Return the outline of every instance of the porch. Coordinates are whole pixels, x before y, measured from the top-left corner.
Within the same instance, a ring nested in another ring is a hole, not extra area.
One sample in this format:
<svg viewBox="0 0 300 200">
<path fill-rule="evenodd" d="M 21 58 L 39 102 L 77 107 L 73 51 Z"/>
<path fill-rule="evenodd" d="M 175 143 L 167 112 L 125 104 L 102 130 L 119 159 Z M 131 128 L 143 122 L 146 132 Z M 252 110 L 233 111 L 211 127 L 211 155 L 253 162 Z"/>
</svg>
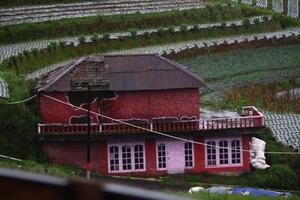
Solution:
<svg viewBox="0 0 300 200">
<path fill-rule="evenodd" d="M 253 128 L 257 128 L 264 127 L 265 121 L 263 114 L 257 110 L 254 106 L 247 106 L 242 108 L 241 115 L 236 117 L 217 118 L 205 119 L 200 118 L 196 120 L 168 120 L 142 121 L 128 122 L 124 121 L 125 124 L 120 122 L 113 122 L 98 124 L 90 124 L 90 132 L 93 134 L 113 134 L 136 133 L 146 133 L 150 131 L 148 130 L 159 132 L 180 132 L 203 131 L 230 129 Z M 55 134 L 73 135 L 78 134 L 86 134 L 88 130 L 87 124 L 38 124 L 38 135 Z M 126 123 L 129 123 L 135 126 L 131 126 Z"/>
</svg>

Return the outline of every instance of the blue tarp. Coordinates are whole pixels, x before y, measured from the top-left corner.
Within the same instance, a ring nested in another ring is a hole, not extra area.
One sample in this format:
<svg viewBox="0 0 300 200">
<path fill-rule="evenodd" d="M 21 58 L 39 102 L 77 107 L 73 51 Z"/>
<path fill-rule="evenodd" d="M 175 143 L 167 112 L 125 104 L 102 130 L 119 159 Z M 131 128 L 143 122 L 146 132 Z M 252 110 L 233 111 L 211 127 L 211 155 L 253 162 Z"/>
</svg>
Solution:
<svg viewBox="0 0 300 200">
<path fill-rule="evenodd" d="M 251 188 L 232 188 L 232 194 L 241 194 L 245 195 L 260 196 L 270 196 L 274 197 L 279 196 L 291 196 L 291 193 L 287 192 L 279 192 L 268 190 L 259 189 Z"/>
</svg>

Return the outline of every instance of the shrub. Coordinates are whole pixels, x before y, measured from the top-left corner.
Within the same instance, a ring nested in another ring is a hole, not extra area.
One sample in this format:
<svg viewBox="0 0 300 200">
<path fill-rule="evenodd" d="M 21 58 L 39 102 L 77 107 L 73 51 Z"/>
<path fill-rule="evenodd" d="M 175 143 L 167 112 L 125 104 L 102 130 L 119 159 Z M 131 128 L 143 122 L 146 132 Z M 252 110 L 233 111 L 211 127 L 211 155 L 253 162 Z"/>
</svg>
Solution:
<svg viewBox="0 0 300 200">
<path fill-rule="evenodd" d="M 171 33 L 171 34 L 175 32 L 175 28 L 172 26 L 168 28 L 168 32 Z"/>
<path fill-rule="evenodd" d="M 187 32 L 187 26 L 185 25 L 181 25 L 180 27 L 180 31 L 184 33 L 185 32 Z"/>
<path fill-rule="evenodd" d="M 86 40 L 85 36 L 81 35 L 78 39 L 79 43 L 82 43 L 80 44 L 85 43 Z"/>
<path fill-rule="evenodd" d="M 29 57 L 30 53 L 28 50 L 25 50 L 24 49 L 23 54 L 25 57 Z"/>
<path fill-rule="evenodd" d="M 31 51 L 34 56 L 37 56 L 39 52 L 39 50 L 35 48 L 33 49 L 31 50 L 33 51 Z"/>
<path fill-rule="evenodd" d="M 131 37 L 136 37 L 137 35 L 137 31 L 135 29 L 131 29 L 129 30 Z"/>
<path fill-rule="evenodd" d="M 257 18 L 256 19 L 255 18 L 253 22 L 255 23 L 253 24 L 259 24 L 260 22 L 261 21 Z"/>
<path fill-rule="evenodd" d="M 226 28 L 226 22 L 222 22 L 221 24 L 221 28 L 224 28 L 222 29 Z"/>
<path fill-rule="evenodd" d="M 63 48 L 66 46 L 66 42 L 64 41 L 59 41 L 59 45 L 62 49 Z"/>
<path fill-rule="evenodd" d="M 110 34 L 108 33 L 104 33 L 102 37 L 104 40 L 109 40 L 110 38 Z"/>
<path fill-rule="evenodd" d="M 262 17 L 263 21 L 267 22 L 269 19 L 269 17 L 268 16 L 264 16 Z"/>
<path fill-rule="evenodd" d="M 143 33 L 144 37 L 147 37 L 147 39 L 150 35 L 151 34 L 147 31 L 146 31 Z"/>
<path fill-rule="evenodd" d="M 159 35 L 163 35 L 165 31 L 163 28 L 159 28 L 157 31 L 157 32 Z"/>
<path fill-rule="evenodd" d="M 91 40 L 93 43 L 97 43 L 97 42 L 99 38 L 97 34 L 95 33 L 94 33 L 91 38 Z"/>
<path fill-rule="evenodd" d="M 242 25 L 246 28 L 249 28 L 251 24 L 249 19 L 245 19 L 242 21 Z"/>
<path fill-rule="evenodd" d="M 296 179 L 297 177 L 295 173 L 286 165 L 273 165 L 272 167 L 265 171 L 259 170 L 257 170 L 253 173 L 252 180 L 257 185 L 263 187 L 268 187 L 282 189 L 295 189 L 296 187 Z"/>
</svg>

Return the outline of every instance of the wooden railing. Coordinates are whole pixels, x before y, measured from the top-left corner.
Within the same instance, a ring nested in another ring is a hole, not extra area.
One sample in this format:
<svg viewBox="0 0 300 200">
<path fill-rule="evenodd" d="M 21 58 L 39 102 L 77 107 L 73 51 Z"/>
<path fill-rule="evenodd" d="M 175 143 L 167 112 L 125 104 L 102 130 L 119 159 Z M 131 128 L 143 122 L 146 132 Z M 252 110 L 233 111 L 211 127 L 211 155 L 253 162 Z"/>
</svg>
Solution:
<svg viewBox="0 0 300 200">
<path fill-rule="evenodd" d="M 229 129 L 264 127 L 264 118 L 263 114 L 258 111 L 255 107 L 252 106 L 242 107 L 242 114 L 240 117 L 226 118 L 219 118 L 204 120 L 190 120 L 164 121 L 157 121 L 138 123 L 130 123 L 139 127 L 130 126 L 125 124 L 113 122 L 114 123 L 91 124 L 90 128 L 91 134 L 110 134 L 135 133 L 139 133 L 148 132 L 148 130 L 156 131 L 161 132 L 178 132 L 201 131 Z M 41 134 L 86 134 L 88 130 L 87 124 L 38 124 L 38 133 Z"/>
</svg>

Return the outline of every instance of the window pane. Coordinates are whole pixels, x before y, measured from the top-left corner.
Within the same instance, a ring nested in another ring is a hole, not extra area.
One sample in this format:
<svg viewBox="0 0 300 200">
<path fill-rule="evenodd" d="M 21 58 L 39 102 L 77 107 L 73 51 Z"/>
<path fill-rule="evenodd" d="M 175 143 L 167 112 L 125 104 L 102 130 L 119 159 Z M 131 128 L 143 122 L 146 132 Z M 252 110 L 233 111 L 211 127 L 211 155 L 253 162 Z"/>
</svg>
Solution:
<svg viewBox="0 0 300 200">
<path fill-rule="evenodd" d="M 144 169 L 144 158 L 143 145 L 138 144 L 140 145 L 135 145 L 134 148 L 135 168 L 137 170 Z"/>
<path fill-rule="evenodd" d="M 158 169 L 159 168 L 161 169 L 166 168 L 166 148 L 164 143 L 160 143 L 159 145 L 158 143 L 157 150 L 158 165 Z"/>
<path fill-rule="evenodd" d="M 122 147 L 122 162 L 123 162 L 122 164 L 123 170 L 131 170 L 131 147 L 129 145 L 125 145 L 123 146 Z"/>
<path fill-rule="evenodd" d="M 232 164 L 240 164 L 241 162 L 241 153 L 240 140 L 235 140 L 231 141 L 231 148 L 232 150 L 231 149 Z"/>
<path fill-rule="evenodd" d="M 193 151 L 192 144 L 191 142 L 187 142 L 184 144 L 185 150 L 185 167 L 193 167 Z"/>
<path fill-rule="evenodd" d="M 220 164 L 219 162 L 220 165 L 227 164 L 229 163 L 228 156 L 228 142 L 225 140 L 221 140 L 219 143 L 219 160 Z"/>
<path fill-rule="evenodd" d="M 206 154 L 207 158 L 207 165 L 216 165 L 216 143 L 213 141 L 209 141 L 205 144 L 207 145 L 206 148 L 207 156 Z"/>
<path fill-rule="evenodd" d="M 118 146 L 111 146 L 109 149 L 110 166 L 110 170 L 113 171 L 118 171 L 119 169 L 119 151 L 118 153 L 119 149 Z"/>
</svg>

